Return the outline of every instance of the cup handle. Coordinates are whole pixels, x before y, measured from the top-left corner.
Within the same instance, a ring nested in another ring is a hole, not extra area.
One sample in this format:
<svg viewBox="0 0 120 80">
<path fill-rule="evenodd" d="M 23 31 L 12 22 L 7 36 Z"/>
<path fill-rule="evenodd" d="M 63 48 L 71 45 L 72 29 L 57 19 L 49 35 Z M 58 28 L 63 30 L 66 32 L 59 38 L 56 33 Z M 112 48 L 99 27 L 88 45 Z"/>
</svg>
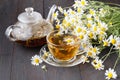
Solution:
<svg viewBox="0 0 120 80">
<path fill-rule="evenodd" d="M 16 40 L 12 35 L 11 33 L 16 26 L 14 25 L 9 26 L 6 30 L 5 33 L 5 34 L 7 37 L 8 38 L 12 41 L 16 41 Z"/>
</svg>

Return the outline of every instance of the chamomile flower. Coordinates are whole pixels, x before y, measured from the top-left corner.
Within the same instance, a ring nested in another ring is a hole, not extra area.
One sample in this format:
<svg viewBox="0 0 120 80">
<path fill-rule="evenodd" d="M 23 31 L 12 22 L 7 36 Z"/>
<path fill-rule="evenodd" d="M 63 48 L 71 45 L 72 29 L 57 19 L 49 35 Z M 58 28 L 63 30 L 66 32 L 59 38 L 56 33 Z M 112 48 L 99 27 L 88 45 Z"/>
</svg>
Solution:
<svg viewBox="0 0 120 80">
<path fill-rule="evenodd" d="M 74 8 L 82 7 L 80 5 L 80 0 L 75 0 L 75 3 L 73 5 Z"/>
<path fill-rule="evenodd" d="M 81 58 L 83 65 L 85 62 L 89 63 L 88 57 L 83 55 L 82 54 Z"/>
<path fill-rule="evenodd" d="M 96 70 L 103 70 L 104 68 L 103 61 L 101 59 L 100 61 L 98 57 L 96 58 L 94 58 L 96 59 L 91 62 L 93 63 L 91 63 Z"/>
<path fill-rule="evenodd" d="M 43 50 L 44 56 L 43 54 L 43 58 L 45 58 L 45 59 L 52 54 L 49 54 L 49 52 L 45 50 Z"/>
<path fill-rule="evenodd" d="M 78 14 L 83 14 L 84 10 L 82 8 L 78 7 L 77 10 Z"/>
<path fill-rule="evenodd" d="M 115 45 L 115 49 L 120 49 L 120 37 L 117 37 L 116 41 L 117 41 Z"/>
<path fill-rule="evenodd" d="M 68 16 L 68 12 L 65 10 L 63 10 L 63 13 L 65 17 Z"/>
<path fill-rule="evenodd" d="M 84 7 L 89 4 L 88 3 L 86 0 L 81 0 L 80 3 L 81 7 Z"/>
<path fill-rule="evenodd" d="M 117 40 L 116 41 L 117 37 L 112 35 L 109 37 L 110 43 L 112 43 L 114 46 L 116 44 Z"/>
<path fill-rule="evenodd" d="M 91 50 L 91 51 L 97 55 L 100 53 L 99 50 L 100 49 L 96 47 L 92 47 Z"/>
<path fill-rule="evenodd" d="M 107 24 L 103 22 L 101 22 L 99 28 L 100 26 L 100 30 L 103 31 L 107 31 L 108 29 Z"/>
<path fill-rule="evenodd" d="M 97 27 L 94 23 L 91 28 L 91 32 L 92 30 L 93 32 L 98 33 L 99 32 L 98 27 L 98 25 Z"/>
<path fill-rule="evenodd" d="M 98 9 L 100 10 L 99 13 L 101 17 L 104 17 L 106 13 L 106 11 L 102 8 Z"/>
<path fill-rule="evenodd" d="M 36 55 L 32 57 L 31 60 L 31 64 L 35 65 L 36 66 L 37 66 L 41 63 L 43 62 L 39 55 Z"/>
<path fill-rule="evenodd" d="M 62 25 L 66 28 L 70 27 L 71 25 L 71 24 L 68 19 L 69 18 L 65 18 L 62 22 Z"/>
<path fill-rule="evenodd" d="M 103 40 L 103 46 L 110 46 L 109 40 L 108 39 L 104 39 L 106 40 Z"/>
<path fill-rule="evenodd" d="M 90 39 L 97 39 L 96 34 L 96 33 L 92 31 L 88 31 L 88 33 L 87 33 Z"/>
<path fill-rule="evenodd" d="M 95 58 L 96 56 L 97 55 L 93 52 L 92 51 L 89 47 L 85 49 L 88 51 L 86 53 L 87 57 Z"/>
<path fill-rule="evenodd" d="M 87 57 L 95 58 L 96 56 L 96 54 L 91 51 L 87 51 Z"/>
<path fill-rule="evenodd" d="M 115 69 L 108 68 L 110 69 L 106 70 L 105 75 L 107 80 L 109 80 L 113 78 L 114 79 L 118 78 L 117 77 L 116 71 L 113 70 Z"/>
<path fill-rule="evenodd" d="M 88 22 L 91 21 L 92 21 L 92 15 L 90 14 L 88 14 L 86 15 Z"/>
<path fill-rule="evenodd" d="M 76 43 L 75 42 L 75 40 L 73 38 L 69 37 L 65 37 L 64 40 L 65 43 L 66 41 L 67 45 L 69 45 Z"/>
<path fill-rule="evenodd" d="M 58 12 L 57 10 L 54 14 L 53 12 L 53 18 L 56 20 L 58 16 Z"/>
<path fill-rule="evenodd" d="M 103 42 L 104 38 L 105 40 L 106 35 L 102 35 L 104 34 L 100 35 L 102 34 L 98 34 L 98 37 L 99 43 Z"/>
<path fill-rule="evenodd" d="M 86 25 L 86 27 L 90 29 L 94 24 L 93 25 L 93 21 L 88 21 Z"/>
<path fill-rule="evenodd" d="M 90 9 L 89 11 L 89 15 L 90 14 L 93 16 L 97 15 L 95 13 L 97 12 L 93 9 Z"/>
</svg>

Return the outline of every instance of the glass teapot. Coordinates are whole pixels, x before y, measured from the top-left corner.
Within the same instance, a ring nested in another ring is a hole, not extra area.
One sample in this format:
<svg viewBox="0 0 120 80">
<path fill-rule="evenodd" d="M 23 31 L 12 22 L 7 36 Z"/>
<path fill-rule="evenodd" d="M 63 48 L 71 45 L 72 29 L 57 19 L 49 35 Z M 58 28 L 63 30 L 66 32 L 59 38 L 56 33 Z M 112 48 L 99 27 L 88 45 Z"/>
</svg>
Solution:
<svg viewBox="0 0 120 80">
<path fill-rule="evenodd" d="M 53 5 L 50 10 L 49 12 L 46 20 L 42 18 L 41 14 L 35 11 L 34 10 L 32 7 L 25 8 L 25 12 L 21 13 L 18 17 L 18 21 L 13 25 L 9 26 L 6 30 L 5 34 L 7 37 L 8 38 L 12 41 L 16 42 L 28 47 L 32 47 L 41 46 L 46 43 L 46 35 L 53 30 L 52 21 L 52 15 L 54 12 L 57 6 L 55 5 Z"/>
</svg>

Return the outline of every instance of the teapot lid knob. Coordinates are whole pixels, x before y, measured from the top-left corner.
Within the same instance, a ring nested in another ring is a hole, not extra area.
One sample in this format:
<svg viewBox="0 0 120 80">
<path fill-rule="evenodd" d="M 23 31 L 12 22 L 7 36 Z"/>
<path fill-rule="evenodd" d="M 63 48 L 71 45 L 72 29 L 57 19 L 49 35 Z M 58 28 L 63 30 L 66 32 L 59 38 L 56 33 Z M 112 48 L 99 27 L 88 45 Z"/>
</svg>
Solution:
<svg viewBox="0 0 120 80">
<path fill-rule="evenodd" d="M 34 10 L 34 8 L 30 7 L 26 8 L 25 9 L 25 10 L 27 14 L 28 15 L 32 15 L 32 14 Z"/>
</svg>

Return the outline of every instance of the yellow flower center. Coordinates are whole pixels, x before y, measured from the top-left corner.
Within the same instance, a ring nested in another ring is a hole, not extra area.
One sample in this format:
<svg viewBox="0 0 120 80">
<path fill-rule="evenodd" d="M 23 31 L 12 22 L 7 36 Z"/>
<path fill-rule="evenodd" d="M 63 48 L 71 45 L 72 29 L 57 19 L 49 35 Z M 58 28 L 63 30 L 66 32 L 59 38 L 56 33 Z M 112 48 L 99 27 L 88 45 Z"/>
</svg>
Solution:
<svg viewBox="0 0 120 80">
<path fill-rule="evenodd" d="M 92 20 L 92 18 L 87 18 L 88 21 Z"/>
<path fill-rule="evenodd" d="M 66 23 L 67 28 L 68 27 L 72 25 L 68 22 L 69 23 Z"/>
<path fill-rule="evenodd" d="M 92 56 L 92 52 L 88 52 L 88 54 L 87 52 L 88 56 Z"/>
<path fill-rule="evenodd" d="M 76 22 L 75 21 L 75 19 L 72 19 L 72 23 Z"/>
<path fill-rule="evenodd" d="M 97 49 L 96 48 L 92 48 L 92 51 L 96 53 L 97 51 Z"/>
<path fill-rule="evenodd" d="M 64 13 L 65 18 L 68 14 L 66 13 Z"/>
<path fill-rule="evenodd" d="M 107 30 L 103 27 L 101 27 L 101 30 L 103 31 Z"/>
<path fill-rule="evenodd" d="M 110 78 L 110 80 L 113 76 L 113 75 L 110 71 L 108 74 L 108 78 Z"/>
<path fill-rule="evenodd" d="M 97 69 L 99 69 L 101 66 L 100 62 L 99 64 L 98 62 L 94 67 Z"/>
<path fill-rule="evenodd" d="M 95 14 L 95 13 L 91 8 L 89 12 L 89 13 L 93 15 Z"/>
<path fill-rule="evenodd" d="M 103 35 L 105 33 L 102 31 L 100 31 L 100 34 Z"/>
<path fill-rule="evenodd" d="M 70 14 L 75 14 L 75 12 L 73 11 L 71 11 Z"/>
<path fill-rule="evenodd" d="M 66 24 L 68 22 L 65 20 L 63 20 L 62 24 Z"/>
<path fill-rule="evenodd" d="M 54 12 L 53 17 L 57 17 L 57 14 L 55 13 Z"/>
<path fill-rule="evenodd" d="M 35 59 L 35 61 L 34 59 L 35 63 L 39 63 L 39 59 Z"/>
<path fill-rule="evenodd" d="M 78 33 L 82 31 L 81 27 L 80 29 L 79 27 L 77 30 Z"/>
<path fill-rule="evenodd" d="M 116 42 L 115 38 L 114 40 L 113 38 L 111 41 L 112 44 L 115 44 Z"/>
<path fill-rule="evenodd" d="M 97 27 L 95 25 L 93 29 L 95 31 L 97 31 Z"/>
<path fill-rule="evenodd" d="M 81 0 L 81 5 L 84 6 L 85 5 L 85 1 L 83 0 Z"/>
<path fill-rule="evenodd" d="M 103 39 L 103 37 L 101 36 L 99 36 L 99 40 L 102 41 Z"/>
<path fill-rule="evenodd" d="M 66 41 L 64 42 L 70 43 L 74 42 L 74 40 L 69 38 L 64 40 Z"/>
<path fill-rule="evenodd" d="M 108 46 L 108 42 L 106 41 L 104 41 L 103 46 Z"/>
<path fill-rule="evenodd" d="M 77 12 L 80 13 L 81 12 L 81 8 L 77 8 Z"/>
<path fill-rule="evenodd" d="M 84 37 L 82 34 L 78 37 L 81 39 L 85 38 Z"/>
<path fill-rule="evenodd" d="M 91 31 L 89 34 L 90 39 L 91 38 L 93 38 L 93 33 Z"/>
<path fill-rule="evenodd" d="M 60 25 L 57 24 L 56 27 L 58 30 L 60 27 Z"/>
<path fill-rule="evenodd" d="M 89 24 L 88 22 L 87 27 L 90 28 L 91 26 L 90 22 Z"/>
<path fill-rule="evenodd" d="M 101 25 L 101 23 L 99 21 L 98 24 L 99 28 Z"/>
</svg>

